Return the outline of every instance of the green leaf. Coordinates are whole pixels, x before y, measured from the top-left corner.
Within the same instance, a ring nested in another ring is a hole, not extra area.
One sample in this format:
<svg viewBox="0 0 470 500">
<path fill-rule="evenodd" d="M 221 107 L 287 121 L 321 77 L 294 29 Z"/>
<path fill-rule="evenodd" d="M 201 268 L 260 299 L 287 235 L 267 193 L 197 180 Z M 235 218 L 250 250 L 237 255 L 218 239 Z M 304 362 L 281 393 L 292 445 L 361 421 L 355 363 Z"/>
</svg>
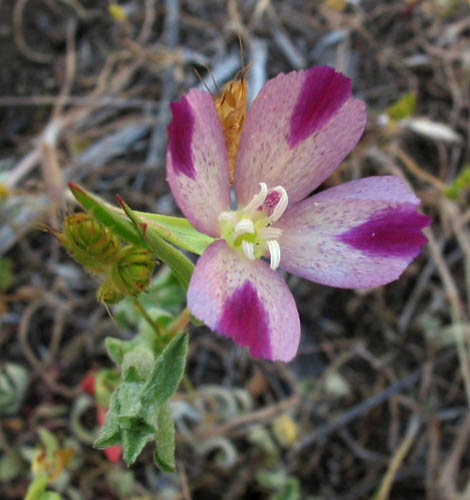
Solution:
<svg viewBox="0 0 470 500">
<path fill-rule="evenodd" d="M 294 477 L 288 477 L 285 484 L 283 486 L 280 491 L 272 496 L 272 500 L 300 500 L 301 496 L 300 485 L 298 478 Z"/>
<path fill-rule="evenodd" d="M 156 435 L 156 446 L 154 454 L 154 462 L 163 472 L 174 472 L 175 466 L 175 462 L 174 458 L 175 452 L 175 425 L 167 404 L 166 404 L 161 407 L 158 417 L 158 429 Z"/>
<path fill-rule="evenodd" d="M 135 214 L 138 217 L 167 241 L 183 249 L 196 254 L 201 255 L 204 251 L 215 239 L 197 231 L 186 218 L 136 211 Z M 69 183 L 69 187 L 77 200 L 85 210 L 89 212 L 103 224 L 111 229 L 119 236 L 123 239 L 131 243 L 138 244 L 142 242 L 138 231 L 135 230 L 122 209 L 111 205 L 97 196 L 93 194 L 73 183 Z"/>
<path fill-rule="evenodd" d="M 146 380 L 149 376 L 154 366 L 155 358 L 152 352 L 147 345 L 136 344 L 136 346 L 125 354 L 123 358 L 122 367 L 123 372 L 126 373 L 129 368 L 134 367 L 137 373 L 137 380 Z"/>
<path fill-rule="evenodd" d="M 13 266 L 11 259 L 4 258 L 0 258 L 0 292 L 4 292 L 10 288 L 13 284 L 15 280 L 15 277 L 12 270 Z"/>
<path fill-rule="evenodd" d="M 62 500 L 62 496 L 58 493 L 49 491 L 46 491 L 41 495 L 39 500 Z"/>
<path fill-rule="evenodd" d="M 121 422 L 122 417 L 139 417 L 141 410 L 141 400 L 144 383 L 136 380 L 138 380 L 138 375 L 135 369 L 132 368 L 128 370 L 126 381 L 122 382 L 119 387 L 119 415 L 118 420 Z"/>
<path fill-rule="evenodd" d="M 181 333 L 173 338 L 165 347 L 158 356 L 146 381 L 141 380 L 144 373 L 139 373 L 136 368 L 137 358 L 129 361 L 129 365 L 124 371 L 122 381 L 111 397 L 111 403 L 106 420 L 95 443 L 95 447 L 105 448 L 117 444 L 123 444 L 123 456 L 127 465 L 131 465 L 141 452 L 146 443 L 152 440 L 156 440 L 156 450 L 154 456 L 155 462 L 163 471 L 174 471 L 175 432 L 174 424 L 166 403 L 177 389 L 183 375 L 188 347 L 188 333 Z M 134 351 L 138 355 L 138 348 Z"/>
<path fill-rule="evenodd" d="M 121 432 L 118 418 L 120 409 L 119 398 L 120 386 L 113 393 L 111 397 L 109 410 L 107 410 L 106 419 L 99 432 L 99 434 L 93 445 L 96 448 L 106 448 L 110 446 L 116 445 L 121 443 Z"/>
<path fill-rule="evenodd" d="M 386 109 L 385 112 L 391 119 L 396 120 L 401 120 L 412 116 L 415 110 L 416 102 L 416 95 L 412 92 L 402 94 L 397 101 Z"/>
<path fill-rule="evenodd" d="M 16 478 L 21 474 L 25 472 L 24 469 L 24 465 L 21 459 L 17 453 L 16 449 L 13 449 L 13 456 L 5 455 L 0 458 L 0 482 L 10 481 Z"/>
<path fill-rule="evenodd" d="M 188 334 L 184 332 L 175 337 L 164 349 L 157 359 L 151 374 L 143 389 L 141 400 L 142 408 L 148 408 L 153 405 L 161 406 L 169 400 L 178 387 L 184 372 L 186 358 L 188 347 Z"/>
<path fill-rule="evenodd" d="M 154 254 L 157 258 L 163 261 L 170 267 L 178 281 L 184 289 L 188 288 L 190 278 L 195 265 L 182 253 L 165 241 L 153 227 L 142 221 L 134 211 L 119 197 L 117 198 L 123 208 L 126 214 L 134 224 L 136 228 L 140 233 L 147 246 Z"/>
<path fill-rule="evenodd" d="M 39 500 L 41 496 L 44 492 L 46 488 L 48 480 L 48 475 L 44 473 L 35 477 L 31 484 L 29 486 L 24 500 Z"/>
<path fill-rule="evenodd" d="M 73 183 L 69 183 L 69 187 L 77 200 L 84 209 L 104 225 L 108 227 L 119 237 L 131 243 L 148 248 L 154 253 L 155 257 L 163 261 L 169 266 L 184 289 L 188 288 L 189 282 L 194 266 L 188 258 L 165 240 L 163 236 L 169 237 L 169 231 L 167 227 L 160 235 L 160 225 L 155 223 L 142 222 L 137 213 L 132 211 L 119 196 L 118 200 L 125 211 L 118 209 Z M 180 235 L 185 232 L 181 230 Z"/>
<path fill-rule="evenodd" d="M 458 200 L 462 191 L 470 188 L 470 166 L 466 166 L 460 173 L 456 178 L 453 183 L 444 190 L 444 194 L 448 199 L 453 200 Z"/>
<path fill-rule="evenodd" d="M 122 345 L 123 341 L 112 337 L 107 337 L 105 340 L 105 345 L 108 355 L 114 363 L 118 366 L 122 364 L 123 359 L 124 355 L 124 350 Z"/>
<path fill-rule="evenodd" d="M 150 434 L 146 432 L 142 432 L 134 429 L 130 430 L 125 429 L 122 431 L 123 451 L 123 457 L 126 464 L 128 466 L 132 465 L 135 461 L 139 455 L 146 444 L 153 438 L 153 434 Z"/>
<path fill-rule="evenodd" d="M 57 439 L 52 432 L 45 428 L 39 426 L 38 432 L 40 439 L 45 448 L 47 459 L 51 462 L 53 462 L 55 458 L 54 456 L 55 452 L 59 449 L 59 443 Z"/>
<path fill-rule="evenodd" d="M 132 222 L 120 211 L 97 196 L 92 194 L 81 187 L 73 183 L 69 183 L 69 187 L 77 200 L 81 204 L 83 208 L 100 222 L 109 228 L 118 236 L 128 242 L 138 245 L 145 245 L 140 234 L 137 230 Z"/>
<path fill-rule="evenodd" d="M 215 239 L 196 230 L 187 219 L 183 218 L 136 211 L 136 213 L 143 222 L 147 223 L 149 227 L 153 228 L 165 239 L 176 246 L 195 254 L 201 255 L 206 249 Z"/>
<path fill-rule="evenodd" d="M 22 403 L 29 381 L 29 375 L 27 369 L 20 365 L 15 363 L 6 363 L 0 370 L 0 414 L 13 414 L 17 413 Z"/>
</svg>

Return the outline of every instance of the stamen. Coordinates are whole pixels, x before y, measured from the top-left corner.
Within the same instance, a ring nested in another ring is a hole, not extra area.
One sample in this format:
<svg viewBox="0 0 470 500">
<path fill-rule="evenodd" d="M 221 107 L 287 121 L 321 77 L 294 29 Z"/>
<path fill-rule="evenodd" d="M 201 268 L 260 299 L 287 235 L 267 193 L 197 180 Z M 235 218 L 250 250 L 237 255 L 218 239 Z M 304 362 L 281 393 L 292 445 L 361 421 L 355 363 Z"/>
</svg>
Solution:
<svg viewBox="0 0 470 500">
<path fill-rule="evenodd" d="M 237 216 L 235 212 L 228 211 L 224 211 L 219 214 L 218 219 L 220 221 L 228 221 L 234 223 L 235 223 Z"/>
<path fill-rule="evenodd" d="M 276 240 L 268 240 L 267 243 L 268 249 L 270 253 L 270 265 L 271 269 L 276 270 L 279 266 L 280 262 L 281 252 L 279 244 Z"/>
<path fill-rule="evenodd" d="M 264 227 L 266 228 L 261 228 L 258 232 L 258 236 L 263 239 L 268 240 L 276 239 L 280 237 L 282 234 L 282 229 L 273 227 Z"/>
<path fill-rule="evenodd" d="M 243 239 L 242 244 L 242 248 L 244 253 L 249 260 L 255 260 L 254 249 L 254 244 Z"/>
<path fill-rule="evenodd" d="M 260 190 L 258 194 L 254 195 L 252 199 L 249 204 L 245 207 L 244 212 L 249 212 L 247 213 L 253 212 L 261 205 L 263 204 L 265 200 L 268 193 L 267 185 L 263 182 L 261 182 L 260 185 Z"/>
<path fill-rule="evenodd" d="M 238 222 L 235 226 L 234 230 L 234 234 L 238 236 L 238 235 L 246 233 L 250 233 L 251 234 L 255 233 L 255 230 L 254 225 L 251 219 L 247 219 L 245 218 Z"/>
<path fill-rule="evenodd" d="M 269 218 L 271 222 L 277 221 L 283 214 L 287 207 L 288 203 L 288 196 L 286 190 L 281 186 L 277 186 L 272 190 L 279 192 L 281 196 L 270 217 Z"/>
</svg>

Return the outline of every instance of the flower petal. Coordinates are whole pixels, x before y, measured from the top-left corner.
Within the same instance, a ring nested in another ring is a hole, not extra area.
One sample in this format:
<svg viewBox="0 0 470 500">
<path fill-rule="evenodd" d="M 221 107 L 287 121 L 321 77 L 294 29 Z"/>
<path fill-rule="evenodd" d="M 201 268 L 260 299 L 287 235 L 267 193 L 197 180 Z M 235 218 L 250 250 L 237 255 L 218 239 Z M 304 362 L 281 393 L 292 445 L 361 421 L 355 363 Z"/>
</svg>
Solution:
<svg viewBox="0 0 470 500">
<path fill-rule="evenodd" d="M 265 85 L 249 110 L 242 132 L 235 170 L 235 188 L 239 205 L 247 204 L 259 188 L 259 182 L 265 182 L 269 188 L 281 185 L 287 190 L 290 203 L 301 200 L 321 184 L 340 163 L 356 144 L 363 132 L 366 120 L 365 106 L 363 102 L 352 98 L 350 80 L 330 67 L 314 67 L 308 70 L 279 75 Z"/>
<path fill-rule="evenodd" d="M 193 89 L 179 101 L 171 104 L 173 119 L 168 128 L 167 177 L 173 194 L 181 210 L 193 225 L 199 231 L 215 237 L 219 236 L 219 223 L 217 218 L 220 212 L 230 209 L 230 191 L 227 149 L 221 124 L 212 97 L 209 93 Z"/>
<path fill-rule="evenodd" d="M 218 240 L 209 247 L 200 258 L 193 273 L 188 291 L 188 305 L 193 315 L 204 322 L 213 330 L 228 337 L 232 337 L 236 343 L 248 347 L 252 356 L 271 360 L 290 361 L 296 354 L 300 338 L 300 322 L 294 298 L 279 274 L 272 270 L 266 262 L 260 260 L 250 261 L 232 249 L 222 240 Z"/>
<path fill-rule="evenodd" d="M 281 260 L 280 267 L 294 274 L 322 284 L 344 288 L 366 288 L 379 286 L 397 279 L 411 261 L 419 254 L 421 246 L 427 242 L 420 230 L 431 223 L 430 218 L 415 211 L 421 201 L 409 192 L 403 182 L 395 176 L 366 178 L 341 185 L 324 191 L 301 202 L 289 209 L 276 226 L 283 230 L 279 243 L 281 247 Z"/>
</svg>

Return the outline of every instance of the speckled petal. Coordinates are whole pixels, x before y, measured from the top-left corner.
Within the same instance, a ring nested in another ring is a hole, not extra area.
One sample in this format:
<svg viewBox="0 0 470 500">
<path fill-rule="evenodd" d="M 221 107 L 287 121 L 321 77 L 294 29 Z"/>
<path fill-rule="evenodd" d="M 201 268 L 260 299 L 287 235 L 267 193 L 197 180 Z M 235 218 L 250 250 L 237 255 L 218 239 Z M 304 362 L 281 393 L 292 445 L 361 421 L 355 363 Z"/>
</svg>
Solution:
<svg viewBox="0 0 470 500">
<path fill-rule="evenodd" d="M 265 182 L 269 188 L 280 185 L 286 188 L 290 203 L 301 200 L 310 193 L 328 177 L 357 143 L 363 132 L 366 120 L 365 106 L 363 102 L 351 97 L 351 80 L 329 67 L 314 67 L 308 70 L 279 75 L 267 83 L 255 100 L 249 111 L 242 131 L 235 169 L 235 188 L 239 204 L 244 205 L 248 203 L 259 188 L 259 182 Z"/>
<path fill-rule="evenodd" d="M 179 207 L 196 229 L 211 236 L 219 237 L 219 223 L 217 219 L 220 212 L 230 209 L 230 189 L 227 151 L 223 132 L 212 97 L 209 93 L 193 89 L 179 101 L 171 104 L 173 118 L 168 128 L 168 144 L 166 165 L 168 182 Z"/>
<path fill-rule="evenodd" d="M 419 253 L 426 239 L 420 231 L 431 222 L 430 218 L 417 212 L 420 201 L 413 193 L 409 192 L 403 182 L 397 177 L 386 176 L 366 178 L 348 183 L 326 190 L 291 207 L 276 225 L 284 231 L 279 241 L 281 248 L 281 260 L 280 267 L 294 274 L 322 284 L 344 288 L 366 288 L 379 286 L 397 279 L 408 265 Z"/>
<path fill-rule="evenodd" d="M 296 354 L 300 338 L 300 322 L 294 298 L 279 274 L 272 270 L 266 262 L 259 260 L 251 261 L 227 246 L 224 241 L 218 240 L 211 245 L 199 259 L 193 273 L 188 291 L 188 305 L 193 315 L 205 323 L 213 330 L 227 337 L 231 337 L 238 344 L 249 348 L 251 355 L 257 358 L 261 357 L 269 360 L 290 361 Z"/>
</svg>

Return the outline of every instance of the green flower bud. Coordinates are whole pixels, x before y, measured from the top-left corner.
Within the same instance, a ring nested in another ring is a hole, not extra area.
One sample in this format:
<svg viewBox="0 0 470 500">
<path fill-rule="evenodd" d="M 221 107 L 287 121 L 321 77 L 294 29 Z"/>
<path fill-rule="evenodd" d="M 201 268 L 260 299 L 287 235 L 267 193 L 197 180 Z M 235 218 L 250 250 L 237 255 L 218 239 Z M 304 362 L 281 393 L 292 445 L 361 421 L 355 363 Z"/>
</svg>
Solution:
<svg viewBox="0 0 470 500">
<path fill-rule="evenodd" d="M 66 249 L 70 252 L 73 257 L 89 271 L 96 274 L 101 274 L 105 271 L 104 267 L 108 266 L 114 263 L 119 257 L 121 246 L 117 237 L 110 231 L 100 223 L 85 213 L 81 212 L 66 217 L 64 221 L 63 232 L 58 234 L 59 239 Z"/>
<path fill-rule="evenodd" d="M 155 267 L 155 263 L 150 252 L 145 249 L 137 247 L 131 245 L 124 248 L 121 253 L 118 261 L 114 264 L 110 278 L 115 288 L 124 294 L 135 296 L 145 289 L 149 283 Z"/>
<path fill-rule="evenodd" d="M 111 305 L 116 303 L 122 300 L 125 296 L 125 294 L 121 293 L 115 286 L 111 281 L 104 281 L 101 285 L 97 291 L 97 299 L 102 303 L 107 305 Z"/>
</svg>

